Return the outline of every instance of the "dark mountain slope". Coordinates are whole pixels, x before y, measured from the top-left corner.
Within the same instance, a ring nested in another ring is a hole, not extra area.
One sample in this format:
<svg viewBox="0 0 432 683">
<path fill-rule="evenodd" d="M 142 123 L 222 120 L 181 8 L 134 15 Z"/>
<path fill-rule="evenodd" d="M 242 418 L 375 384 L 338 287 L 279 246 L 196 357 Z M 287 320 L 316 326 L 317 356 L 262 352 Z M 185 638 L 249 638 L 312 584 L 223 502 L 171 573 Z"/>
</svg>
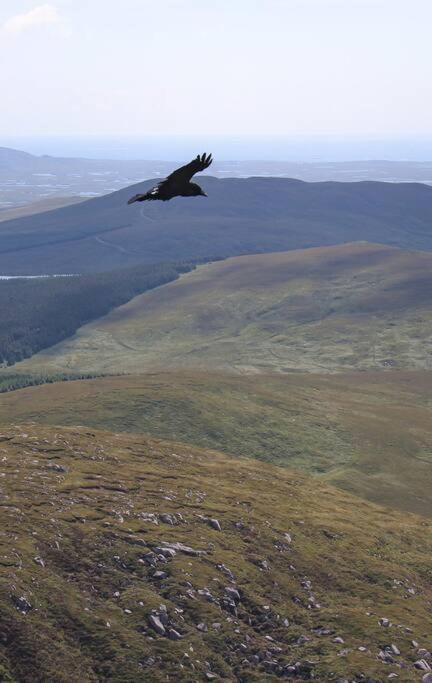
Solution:
<svg viewBox="0 0 432 683">
<path fill-rule="evenodd" d="M 168 203 L 140 206 L 127 206 L 127 199 L 133 194 L 147 190 L 154 181 L 148 181 L 106 196 L 46 213 L 2 223 L 0 227 L 0 272 L 13 274 L 67 272 L 85 272 L 114 268 L 141 262 L 152 263 L 164 260 L 265 252 L 334 244 L 355 240 L 368 240 L 397 246 L 428 250 L 432 249 L 432 188 L 421 184 L 351 183 L 312 183 L 280 178 L 219 179 L 204 177 L 201 184 L 210 197 L 195 200 L 175 199 Z"/>
</svg>

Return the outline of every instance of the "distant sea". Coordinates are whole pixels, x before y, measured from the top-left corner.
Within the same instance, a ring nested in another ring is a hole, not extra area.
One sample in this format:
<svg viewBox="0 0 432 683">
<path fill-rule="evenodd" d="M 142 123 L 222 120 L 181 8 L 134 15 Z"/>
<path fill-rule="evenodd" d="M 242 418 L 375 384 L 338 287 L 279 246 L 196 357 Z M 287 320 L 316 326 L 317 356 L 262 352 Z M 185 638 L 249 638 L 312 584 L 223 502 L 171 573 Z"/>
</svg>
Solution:
<svg viewBox="0 0 432 683">
<path fill-rule="evenodd" d="M 408 161 L 432 161 L 432 135 L 429 137 L 373 138 L 322 136 L 298 137 L 266 136 L 141 136 L 72 136 L 0 137 L 0 146 L 15 148 L 38 155 L 126 160 L 140 159 L 168 161 L 185 160 L 199 152 L 210 151 L 220 160 L 252 160 L 306 162 L 323 162 L 379 160 Z"/>
</svg>

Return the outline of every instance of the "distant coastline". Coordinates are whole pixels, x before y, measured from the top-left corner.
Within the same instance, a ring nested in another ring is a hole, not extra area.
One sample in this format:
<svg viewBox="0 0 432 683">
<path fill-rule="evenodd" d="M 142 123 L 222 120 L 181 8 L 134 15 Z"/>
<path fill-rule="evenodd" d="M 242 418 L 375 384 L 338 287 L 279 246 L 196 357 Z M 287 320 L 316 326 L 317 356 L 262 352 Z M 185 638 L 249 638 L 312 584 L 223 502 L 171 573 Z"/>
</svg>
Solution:
<svg viewBox="0 0 432 683">
<path fill-rule="evenodd" d="M 363 136 L 341 137 L 334 135 L 284 136 L 244 136 L 240 135 L 220 136 L 210 135 L 188 136 L 159 135 L 137 136 L 93 136 L 77 135 L 73 136 L 7 136 L 0 138 L 0 146 L 24 150 L 33 154 L 67 157 L 84 157 L 97 159 L 181 161 L 200 151 L 212 151 L 218 161 L 235 160 L 309 162 L 327 162 L 379 160 L 400 161 L 432 161 L 432 136 L 392 137 Z"/>
</svg>

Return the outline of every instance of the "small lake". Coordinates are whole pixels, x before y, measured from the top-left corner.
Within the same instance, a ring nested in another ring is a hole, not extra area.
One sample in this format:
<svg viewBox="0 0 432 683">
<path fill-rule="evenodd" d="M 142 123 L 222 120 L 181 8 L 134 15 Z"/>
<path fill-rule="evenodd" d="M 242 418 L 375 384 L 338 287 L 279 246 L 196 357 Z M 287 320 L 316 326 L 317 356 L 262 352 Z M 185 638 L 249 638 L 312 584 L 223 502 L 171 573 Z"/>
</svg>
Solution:
<svg viewBox="0 0 432 683">
<path fill-rule="evenodd" d="M 42 274 L 40 275 L 0 275 L 0 280 L 24 279 L 32 279 L 47 278 L 70 277 L 76 277 L 76 274 Z"/>
</svg>

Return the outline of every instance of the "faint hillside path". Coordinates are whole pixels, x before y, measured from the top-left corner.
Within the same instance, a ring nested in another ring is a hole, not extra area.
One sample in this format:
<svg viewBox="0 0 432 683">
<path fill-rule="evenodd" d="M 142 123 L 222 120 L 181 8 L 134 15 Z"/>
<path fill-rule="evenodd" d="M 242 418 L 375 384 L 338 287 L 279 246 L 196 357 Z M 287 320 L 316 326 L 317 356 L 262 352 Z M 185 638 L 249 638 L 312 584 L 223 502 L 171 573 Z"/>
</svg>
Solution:
<svg viewBox="0 0 432 683">
<path fill-rule="evenodd" d="M 97 235 L 97 236 L 94 237 L 95 241 L 105 246 L 111 247 L 112 248 L 120 252 L 125 254 L 134 256 L 133 252 L 130 251 L 120 245 L 119 245 L 112 243 Z"/>
</svg>

